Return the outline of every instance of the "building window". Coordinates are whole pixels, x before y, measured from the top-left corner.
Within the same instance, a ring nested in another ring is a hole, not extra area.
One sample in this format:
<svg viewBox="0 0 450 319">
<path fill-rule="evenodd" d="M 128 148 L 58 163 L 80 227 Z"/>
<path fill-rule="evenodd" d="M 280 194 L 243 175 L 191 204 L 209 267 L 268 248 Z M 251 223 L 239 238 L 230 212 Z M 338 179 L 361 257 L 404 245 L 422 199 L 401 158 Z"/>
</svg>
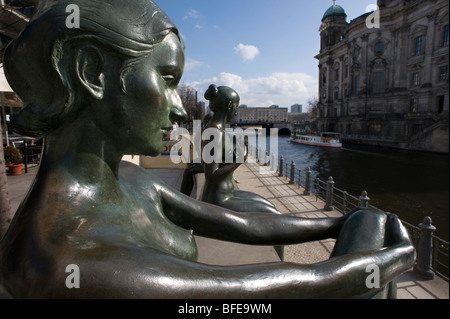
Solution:
<svg viewBox="0 0 450 319">
<path fill-rule="evenodd" d="M 360 89 L 360 79 L 359 75 L 355 76 L 354 78 L 353 93 L 356 94 L 358 94 Z"/>
<path fill-rule="evenodd" d="M 373 92 L 374 94 L 383 93 L 385 92 L 385 72 L 381 71 L 379 71 L 373 73 Z"/>
<path fill-rule="evenodd" d="M 439 69 L 439 80 L 442 81 L 448 80 L 448 65 L 444 65 L 446 66 L 441 66 Z"/>
<path fill-rule="evenodd" d="M 339 69 L 335 69 L 335 81 L 339 81 Z"/>
<path fill-rule="evenodd" d="M 412 97 L 410 101 L 410 112 L 413 113 L 417 113 L 418 109 L 418 101 L 417 97 Z"/>
<path fill-rule="evenodd" d="M 421 36 L 417 37 L 416 36 L 415 43 L 415 50 L 414 52 L 416 56 L 418 56 L 422 54 L 422 49 L 423 37 Z"/>
<path fill-rule="evenodd" d="M 444 46 L 449 46 L 449 25 L 447 24 L 444 28 L 443 47 Z"/>
<path fill-rule="evenodd" d="M 437 108 L 438 114 L 441 114 L 444 110 L 444 106 L 445 96 L 437 96 Z"/>
<path fill-rule="evenodd" d="M 383 54 L 384 50 L 384 43 L 382 42 L 377 42 L 374 47 L 374 50 L 375 54 L 379 54 L 379 55 Z"/>
<path fill-rule="evenodd" d="M 337 100 L 339 99 L 339 93 L 340 92 L 336 91 L 334 93 L 334 99 Z"/>
<path fill-rule="evenodd" d="M 420 82 L 419 77 L 419 72 L 414 72 L 412 75 L 412 86 L 419 86 Z"/>
<path fill-rule="evenodd" d="M 380 125 L 382 124 L 371 124 L 370 126 L 370 130 L 372 134 L 377 134 L 381 133 L 382 126 Z"/>
</svg>

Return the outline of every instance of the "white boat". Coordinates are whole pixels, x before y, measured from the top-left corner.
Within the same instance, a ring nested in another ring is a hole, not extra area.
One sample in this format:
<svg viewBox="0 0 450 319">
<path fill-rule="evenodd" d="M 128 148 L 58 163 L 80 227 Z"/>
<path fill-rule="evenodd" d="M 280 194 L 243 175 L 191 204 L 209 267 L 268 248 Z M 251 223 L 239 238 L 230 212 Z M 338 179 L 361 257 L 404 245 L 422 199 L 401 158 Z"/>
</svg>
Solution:
<svg viewBox="0 0 450 319">
<path fill-rule="evenodd" d="M 308 135 L 300 133 L 296 133 L 292 136 L 291 141 L 295 143 L 307 145 L 318 146 L 328 148 L 342 148 L 342 145 L 339 133 L 329 132 L 324 132 L 319 135 Z"/>
</svg>

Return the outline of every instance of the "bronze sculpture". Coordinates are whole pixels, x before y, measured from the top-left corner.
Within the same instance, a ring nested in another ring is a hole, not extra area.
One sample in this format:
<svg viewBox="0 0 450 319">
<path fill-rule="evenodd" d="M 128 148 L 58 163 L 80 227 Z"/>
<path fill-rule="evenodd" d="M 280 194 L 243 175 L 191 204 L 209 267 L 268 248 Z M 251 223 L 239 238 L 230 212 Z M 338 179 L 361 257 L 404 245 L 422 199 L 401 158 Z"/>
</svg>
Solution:
<svg viewBox="0 0 450 319">
<path fill-rule="evenodd" d="M 162 138 L 184 114 L 176 89 L 182 74 L 184 62 L 183 47 L 177 30 L 168 17 L 150 0 L 119 1 L 63 0 L 41 2 L 27 29 L 9 45 L 5 55 L 5 70 L 9 81 L 26 106 L 14 121 L 15 129 L 29 135 L 44 135 L 45 147 L 38 174 L 29 194 L 18 210 L 7 233 L 0 244 L 0 282 L 14 298 L 328 298 L 361 297 L 384 291 L 366 286 L 367 267 L 376 264 L 381 274 L 381 287 L 385 287 L 413 264 L 415 253 L 407 233 L 396 216 L 378 212 L 356 211 L 342 217 L 312 220 L 266 213 L 243 214 L 194 200 L 167 186 L 145 170 L 131 164 L 120 163 L 123 154 L 156 155 L 162 151 Z M 284 245 L 325 238 L 338 238 L 333 258 L 320 264 L 304 265 L 281 263 L 226 267 L 204 265 L 195 262 L 197 252 L 193 233 L 212 238 L 259 245 Z M 81 12 L 80 28 L 68 29 L 65 25 L 67 4 L 77 4 Z M 67 265 L 78 265 L 81 279 L 79 289 L 69 289 L 65 286 Z"/>
<path fill-rule="evenodd" d="M 266 199 L 256 194 L 250 192 L 235 190 L 233 179 L 233 173 L 245 160 L 247 156 L 247 148 L 244 144 L 240 146 L 244 148 L 239 155 L 236 147 L 239 143 L 231 141 L 227 143 L 225 139 L 233 139 L 224 129 L 229 125 L 231 120 L 236 114 L 240 99 L 238 93 L 231 88 L 225 86 L 217 87 L 211 84 L 205 94 L 205 98 L 210 101 L 209 107 L 213 112 L 212 118 L 207 124 L 206 129 L 211 128 L 215 129 L 220 134 L 216 137 L 221 139 L 222 153 L 222 158 L 219 164 L 215 161 L 203 164 L 205 176 L 205 184 L 202 196 L 203 201 L 233 210 L 243 212 L 247 211 L 252 212 L 264 212 L 280 214 L 273 204 Z M 230 164 L 226 160 L 227 152 L 234 153 L 230 156 L 233 160 Z M 226 148 L 227 145 L 234 146 L 228 150 Z M 239 156 L 244 157 L 240 160 L 235 160 Z"/>
</svg>

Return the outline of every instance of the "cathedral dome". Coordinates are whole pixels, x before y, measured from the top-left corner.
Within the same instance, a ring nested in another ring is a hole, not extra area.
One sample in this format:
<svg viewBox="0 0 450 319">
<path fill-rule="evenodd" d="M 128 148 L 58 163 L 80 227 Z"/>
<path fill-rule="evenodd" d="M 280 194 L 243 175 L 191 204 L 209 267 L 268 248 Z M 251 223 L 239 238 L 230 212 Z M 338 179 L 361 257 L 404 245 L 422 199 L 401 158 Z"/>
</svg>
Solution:
<svg viewBox="0 0 450 319">
<path fill-rule="evenodd" d="M 322 19 L 322 21 L 326 18 L 330 16 L 347 16 L 344 9 L 340 6 L 335 4 L 333 4 L 325 13 Z"/>
</svg>

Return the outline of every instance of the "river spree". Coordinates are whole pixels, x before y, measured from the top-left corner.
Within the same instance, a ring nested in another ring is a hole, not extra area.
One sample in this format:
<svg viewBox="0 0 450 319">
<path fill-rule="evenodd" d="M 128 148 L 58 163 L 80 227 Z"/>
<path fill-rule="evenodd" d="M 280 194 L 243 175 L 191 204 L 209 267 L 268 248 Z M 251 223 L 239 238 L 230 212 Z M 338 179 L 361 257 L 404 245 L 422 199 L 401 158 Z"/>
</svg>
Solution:
<svg viewBox="0 0 450 319">
<path fill-rule="evenodd" d="M 437 229 L 434 234 L 447 241 L 449 240 L 449 156 L 445 155 L 357 146 L 345 146 L 341 149 L 328 149 L 319 147 L 302 145 L 290 142 L 290 137 L 280 136 L 278 140 L 278 154 L 284 158 L 287 163 L 295 162 L 296 168 L 304 171 L 309 167 L 312 172 L 313 177 L 318 177 L 325 181 L 332 175 L 336 187 L 358 197 L 366 189 L 370 198 L 370 204 L 386 211 L 397 214 L 404 221 L 417 226 L 427 216 L 431 217 L 434 225 Z"/>
</svg>

